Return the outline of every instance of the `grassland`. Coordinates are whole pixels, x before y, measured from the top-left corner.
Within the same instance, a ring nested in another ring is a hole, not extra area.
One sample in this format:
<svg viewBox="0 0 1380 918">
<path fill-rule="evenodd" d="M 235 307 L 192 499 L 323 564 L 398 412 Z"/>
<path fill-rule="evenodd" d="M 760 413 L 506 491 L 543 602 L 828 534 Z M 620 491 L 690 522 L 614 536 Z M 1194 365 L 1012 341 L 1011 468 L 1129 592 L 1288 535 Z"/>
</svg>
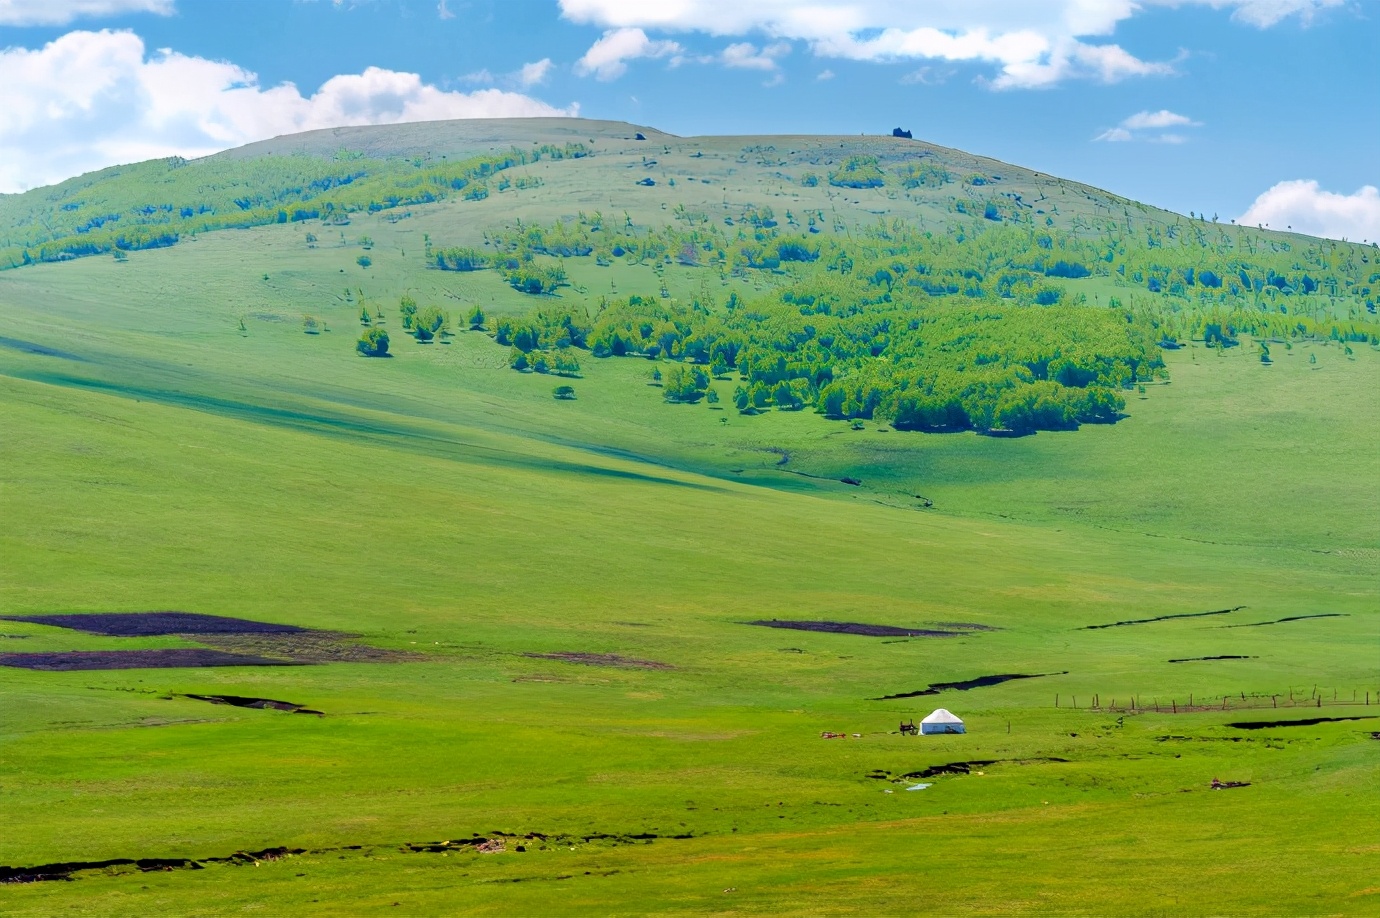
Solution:
<svg viewBox="0 0 1380 918">
<path fill-rule="evenodd" d="M 1380 553 L 1380 353 L 1303 341 L 1265 367 L 1247 348 L 1168 352 L 1169 381 L 1131 396 L 1123 422 L 1017 439 L 903 432 L 775 410 L 753 418 L 703 405 L 666 406 L 643 360 L 589 361 L 572 403 L 551 399 L 552 379 L 508 371 L 506 350 L 476 331 L 424 346 L 400 335 L 393 308 L 402 293 L 514 315 L 529 305 L 493 275 L 424 271 L 422 234 L 457 236 L 518 212 L 542 219 L 574 206 L 552 177 L 536 192 L 355 218 L 343 241 L 294 224 L 211 234 L 164 249 L 0 273 L 0 612 L 184 610 L 353 632 L 373 646 L 425 654 L 425 661 L 294 667 L 52 673 L 0 668 L 0 865 L 148 857 L 206 858 L 285 845 L 305 853 L 252 865 L 147 873 L 118 868 L 0 890 L 7 913 L 430 912 L 748 912 L 1373 913 L 1377 907 L 1376 719 L 1243 731 L 1237 721 L 1378 716 L 1376 568 Z M 893 641 L 743 625 L 771 617 L 904 625 L 973 621 L 997 629 L 955 638 Z M 5 620 L 1 651 L 185 646 L 180 638 L 105 638 Z M 658 283 L 649 267 L 573 269 L 569 300 Z M 353 356 L 360 296 L 385 308 L 397 355 L 386 361 Z M 208 705 L 183 693 L 253 695 L 307 704 L 323 718 Z M 893 731 L 941 705 L 965 717 L 968 735 L 911 739 Z M 969 691 L 886 701 L 870 699 L 994 673 L 1053 673 Z M 407 851 L 405 844 L 510 834 L 504 853 Z M 564 652 L 616 654 L 669 668 L 599 667 L 526 656 Z M 1104 709 L 1192 697 L 1235 708 L 1179 714 Z M 914 792 L 892 778 L 948 763 L 988 761 Z M 1095 630 L 1084 626 L 1241 606 L 1236 613 Z M 1308 707 L 1242 710 L 1244 699 L 1292 693 Z M 664 273 L 675 296 L 692 297 L 704 281 L 674 267 Z M 356 264 L 362 233 L 374 239 L 369 270 Z M 305 312 L 331 330 L 303 335 Z M 1213 777 L 1251 786 L 1209 791 Z"/>
</svg>

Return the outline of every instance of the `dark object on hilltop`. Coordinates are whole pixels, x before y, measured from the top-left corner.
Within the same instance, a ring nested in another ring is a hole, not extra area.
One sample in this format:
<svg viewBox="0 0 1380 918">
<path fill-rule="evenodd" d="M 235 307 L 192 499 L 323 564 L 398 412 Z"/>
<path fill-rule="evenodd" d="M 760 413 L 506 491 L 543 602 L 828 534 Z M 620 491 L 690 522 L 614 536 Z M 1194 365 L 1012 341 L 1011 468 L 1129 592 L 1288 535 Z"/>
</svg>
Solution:
<svg viewBox="0 0 1380 918">
<path fill-rule="evenodd" d="M 296 626 L 176 611 L 157 611 L 151 612 L 2 616 L 8 620 L 73 629 L 92 634 L 126 637 L 180 634 L 219 634 L 298 633 L 308 630 Z"/>
<path fill-rule="evenodd" d="M 1213 778 L 1211 784 L 1211 790 L 1217 790 L 1231 788 L 1248 787 L 1252 782 L 1247 782 L 1231 781 L 1223 782 L 1216 778 Z"/>
<path fill-rule="evenodd" d="M 657 183 L 651 178 L 647 177 L 635 183 L 642 186 L 653 186 Z"/>
<path fill-rule="evenodd" d="M 646 141 L 646 136 L 640 132 L 636 132 L 635 135 L 635 140 L 642 141 Z"/>
<path fill-rule="evenodd" d="M 898 127 L 893 129 L 892 136 L 896 138 L 913 139 L 911 131 Z"/>
</svg>

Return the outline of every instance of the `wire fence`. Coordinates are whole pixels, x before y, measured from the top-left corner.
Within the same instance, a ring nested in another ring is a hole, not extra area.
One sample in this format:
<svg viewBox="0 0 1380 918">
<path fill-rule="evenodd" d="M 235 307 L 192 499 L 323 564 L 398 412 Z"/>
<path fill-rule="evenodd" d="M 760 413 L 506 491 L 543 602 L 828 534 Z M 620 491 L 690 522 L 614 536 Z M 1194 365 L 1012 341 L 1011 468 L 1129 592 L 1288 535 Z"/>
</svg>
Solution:
<svg viewBox="0 0 1380 918">
<path fill-rule="evenodd" d="M 1327 689 L 1314 686 L 1309 689 L 1290 689 L 1277 693 L 1254 693 L 1240 692 L 1206 696 L 1194 694 L 1184 697 L 1136 695 L 1104 698 L 1098 693 L 1083 696 L 1083 702 L 1075 695 L 1066 696 L 1055 694 L 1054 707 L 1124 714 L 1153 712 L 1174 714 L 1240 710 L 1314 708 L 1338 706 L 1380 707 L 1380 690 L 1348 689 Z"/>
</svg>

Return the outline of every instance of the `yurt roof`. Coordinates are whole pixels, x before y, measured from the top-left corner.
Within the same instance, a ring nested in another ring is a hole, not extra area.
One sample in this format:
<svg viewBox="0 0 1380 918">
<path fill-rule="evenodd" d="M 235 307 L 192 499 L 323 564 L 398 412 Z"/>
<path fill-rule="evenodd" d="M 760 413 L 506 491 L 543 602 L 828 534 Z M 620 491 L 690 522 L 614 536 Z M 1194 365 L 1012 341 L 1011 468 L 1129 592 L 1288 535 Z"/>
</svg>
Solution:
<svg viewBox="0 0 1380 918">
<path fill-rule="evenodd" d="M 964 722 L 961 719 L 946 709 L 941 708 L 936 710 L 923 719 L 922 723 L 928 724 L 939 723 L 955 723 L 960 724 Z"/>
</svg>

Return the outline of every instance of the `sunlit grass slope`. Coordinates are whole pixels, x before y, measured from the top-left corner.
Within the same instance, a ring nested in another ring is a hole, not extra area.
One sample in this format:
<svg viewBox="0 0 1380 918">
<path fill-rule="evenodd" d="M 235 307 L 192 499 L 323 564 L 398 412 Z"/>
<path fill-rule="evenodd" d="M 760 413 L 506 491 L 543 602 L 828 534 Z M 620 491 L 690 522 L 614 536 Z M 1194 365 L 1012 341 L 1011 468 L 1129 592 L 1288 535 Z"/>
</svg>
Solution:
<svg viewBox="0 0 1380 918">
<path fill-rule="evenodd" d="M 0 667 L 0 866 L 147 857 L 218 857 L 282 845 L 310 852 L 273 862 L 170 872 L 88 871 L 73 881 L 0 886 L 0 909 L 17 914 L 370 912 L 609 913 L 668 911 L 1372 914 L 1380 905 L 1376 868 L 1380 511 L 1380 354 L 1302 341 L 1263 366 L 1249 348 L 1168 352 L 1169 379 L 1130 393 L 1122 422 L 1018 439 L 904 432 L 773 410 L 753 418 L 706 404 L 667 406 L 643 359 L 587 360 L 573 402 L 552 399 L 553 379 L 507 369 L 507 350 L 479 331 L 418 345 L 398 327 L 399 297 L 513 313 L 530 305 L 494 276 L 425 270 L 422 234 L 474 232 L 527 206 L 515 198 L 417 207 L 406 220 L 361 215 L 341 231 L 290 225 L 208 234 L 170 248 L 0 272 L 0 614 L 178 609 L 341 631 L 420 660 L 285 667 L 50 673 Z M 3 652 L 186 646 L 181 638 L 110 638 L 4 620 Z M 926 626 L 963 621 L 995 628 L 950 638 L 883 639 L 746 625 L 770 618 Z M 571 301 L 660 283 L 649 267 L 572 272 Z M 361 300 L 384 310 L 395 356 L 375 361 L 354 355 Z M 550 835 L 498 853 L 409 851 L 403 845 L 502 833 Z M 324 712 L 322 718 L 205 704 L 185 693 L 282 698 Z M 966 736 L 909 738 L 893 731 L 943 705 L 966 718 Z M 934 696 L 873 700 L 991 674 L 1046 675 Z M 665 665 L 609 668 L 528 655 L 600 653 Z M 913 792 L 900 776 L 951 763 L 978 763 Z M 664 272 L 673 296 L 692 297 L 704 281 L 673 266 Z M 1225 614 L 1090 630 L 1085 626 L 1239 607 Z M 1304 726 L 1242 730 L 1238 721 L 1356 717 Z M 1148 714 L 1087 710 L 1095 694 L 1104 708 L 1135 697 Z M 1169 713 L 1192 696 L 1229 709 Z M 714 297 L 754 285 L 714 279 Z M 368 269 L 357 264 L 362 234 L 373 238 Z M 582 205 L 546 197 L 531 213 Z M 1250 786 L 1213 792 L 1213 777 Z M 330 329 L 304 335 L 304 314 Z"/>
</svg>

